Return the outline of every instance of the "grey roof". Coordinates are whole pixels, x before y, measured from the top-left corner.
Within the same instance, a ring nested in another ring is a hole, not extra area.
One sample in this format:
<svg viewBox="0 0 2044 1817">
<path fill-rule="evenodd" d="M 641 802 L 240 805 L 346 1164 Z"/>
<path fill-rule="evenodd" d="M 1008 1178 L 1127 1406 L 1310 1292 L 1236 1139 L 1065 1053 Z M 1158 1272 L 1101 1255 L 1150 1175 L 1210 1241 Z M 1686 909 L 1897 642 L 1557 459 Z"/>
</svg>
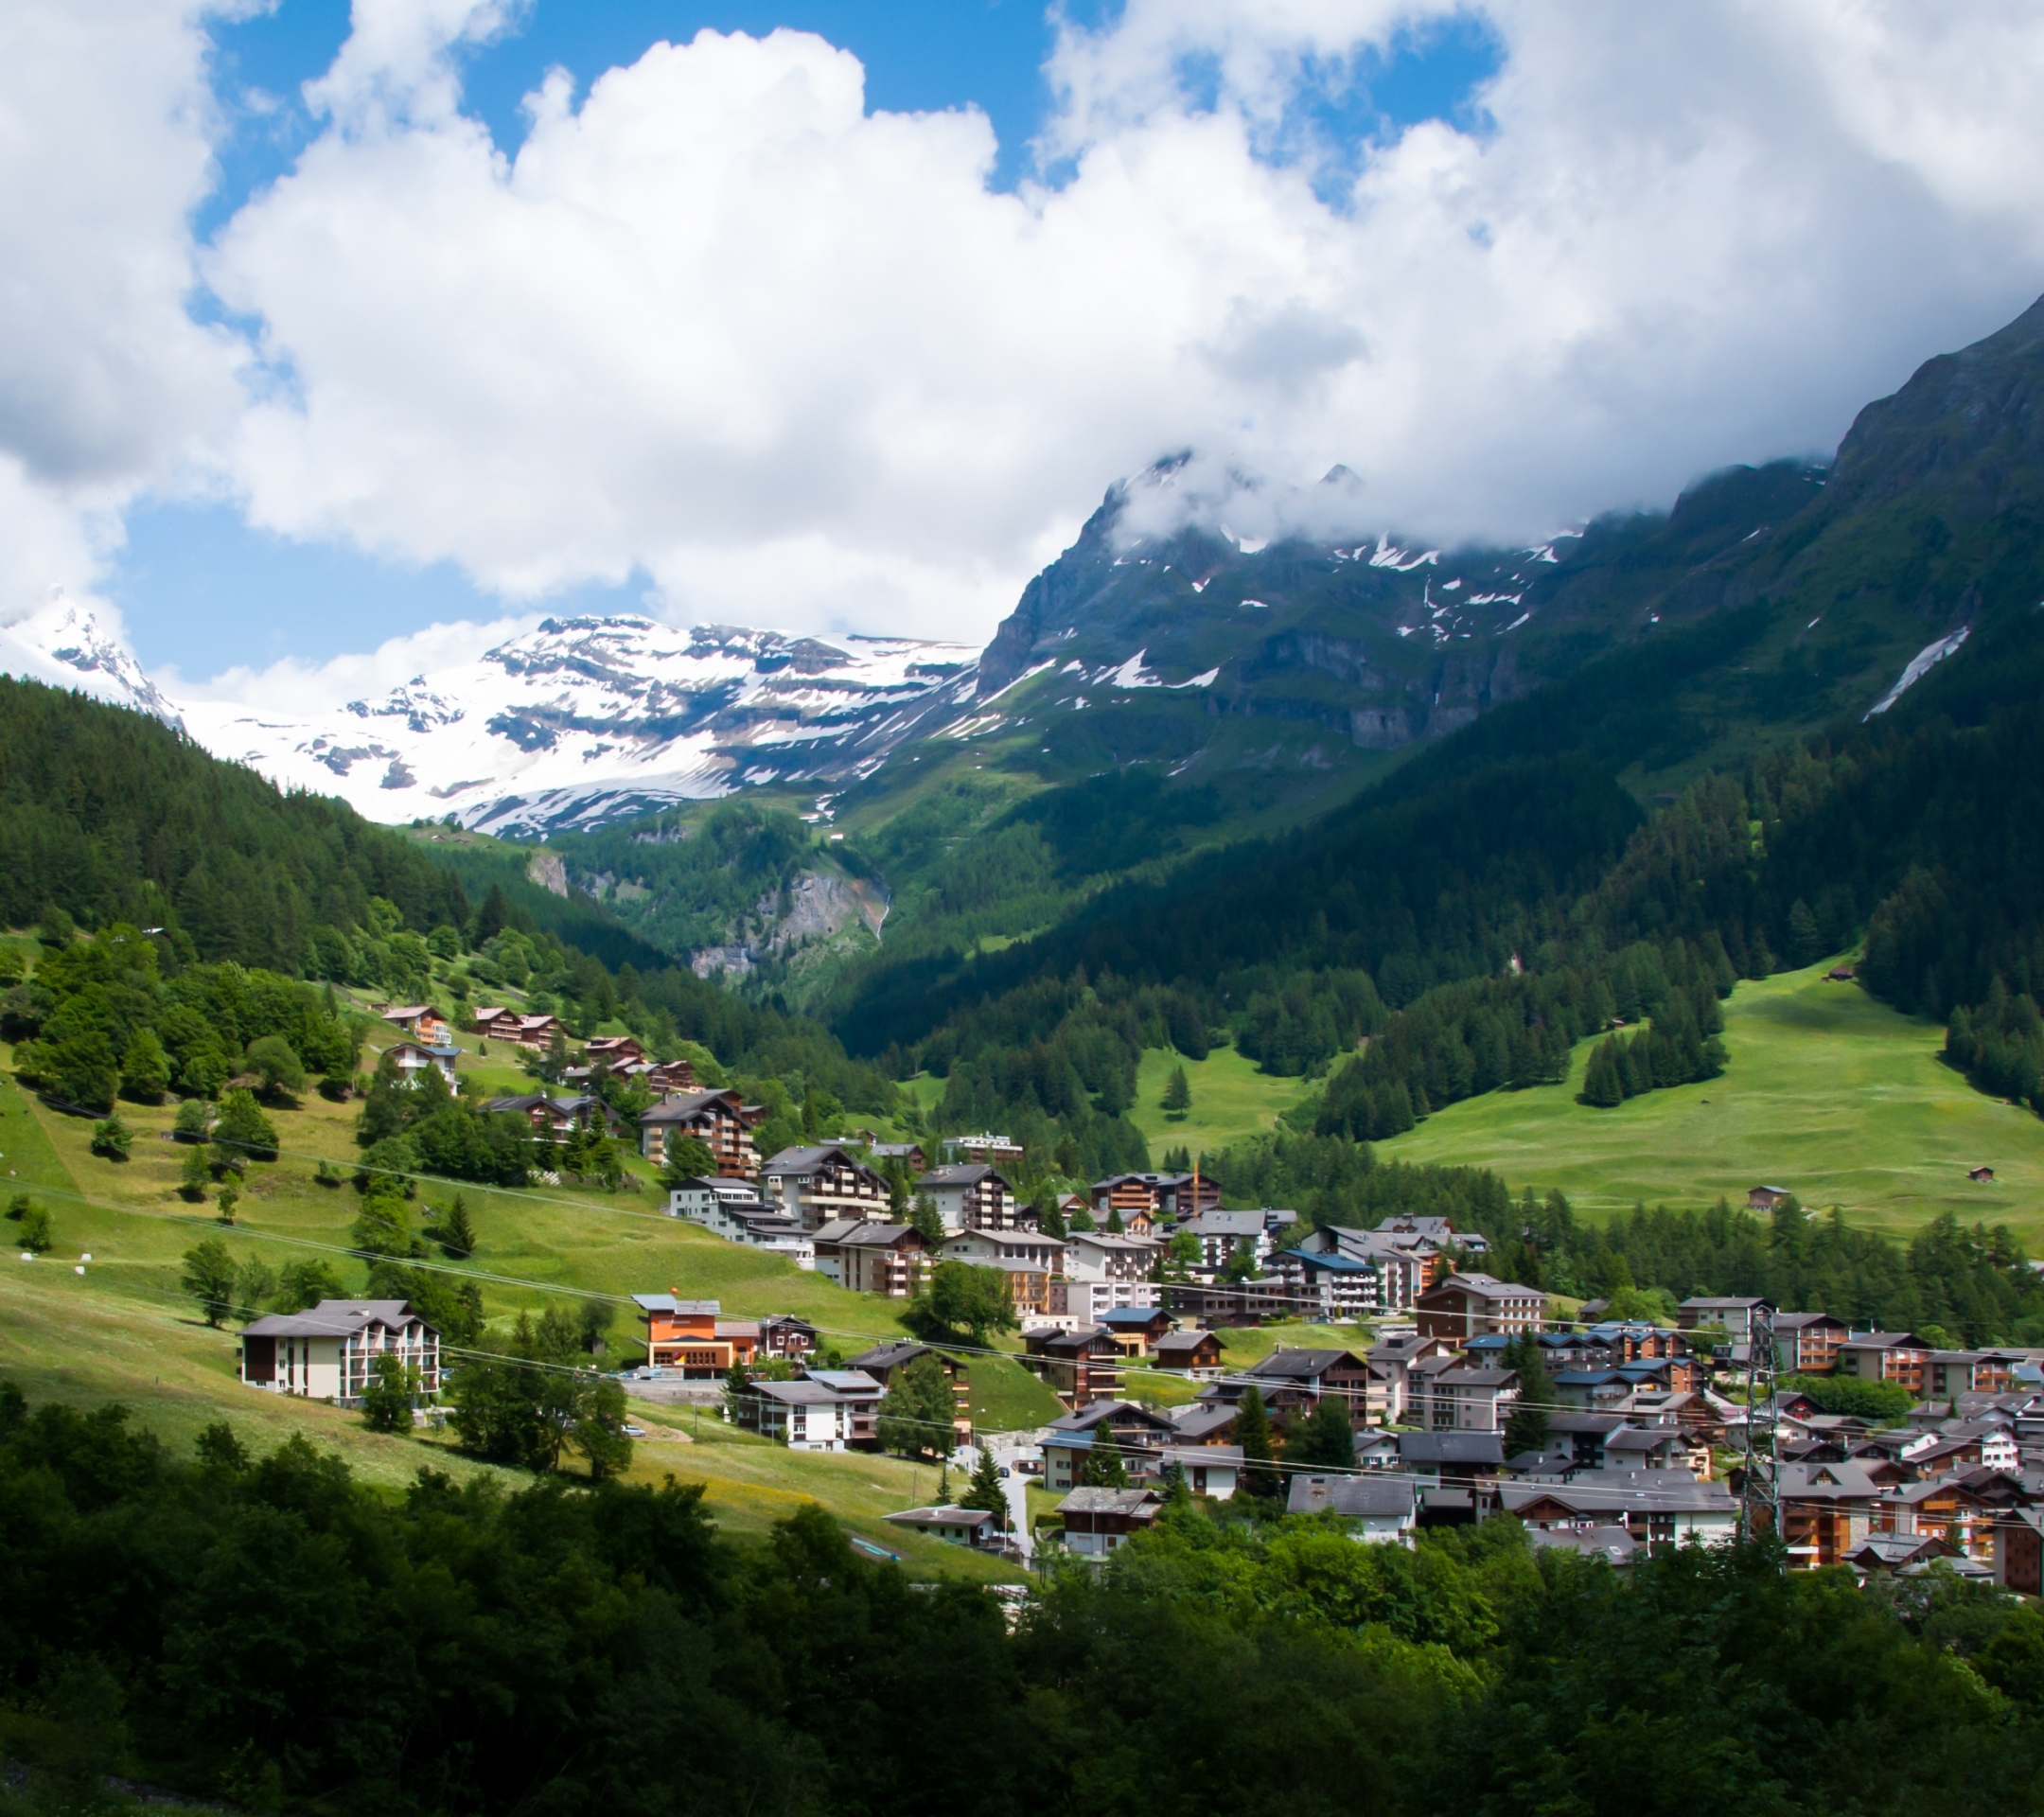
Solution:
<svg viewBox="0 0 2044 1817">
<path fill-rule="evenodd" d="M 1315 1378 L 1343 1364 L 1358 1368 L 1365 1367 L 1362 1361 L 1346 1350 L 1296 1348 L 1278 1350 L 1247 1371 L 1249 1375 L 1284 1380 L 1300 1380 Z"/>
<path fill-rule="evenodd" d="M 1446 1431 L 1432 1433 L 1411 1433 L 1399 1435 L 1401 1461 L 1411 1464 L 1435 1464 L 1451 1463 L 1499 1466 L 1503 1463 L 1503 1436 L 1493 1433 Z"/>
<path fill-rule="evenodd" d="M 1672 1442 L 1679 1444 L 1683 1441 L 1683 1435 L 1678 1427 L 1624 1427 L 1608 1434 L 1605 1439 L 1606 1453 L 1643 1453 L 1662 1448 Z"/>
<path fill-rule="evenodd" d="M 1173 1422 L 1166 1416 L 1158 1414 L 1137 1402 L 1117 1399 L 1095 1401 L 1076 1412 L 1065 1414 L 1050 1422 L 1048 1431 L 1070 1434 L 1086 1432 L 1105 1420 L 1118 1418 L 1147 1425 L 1160 1432 L 1174 1431 Z"/>
<path fill-rule="evenodd" d="M 838 1395 L 876 1393 L 882 1391 L 883 1384 L 868 1373 L 855 1367 L 839 1370 L 807 1370 L 804 1379 L 820 1384 Z"/>
<path fill-rule="evenodd" d="M 1208 1433 L 1225 1429 L 1234 1421 L 1239 1411 L 1234 1405 L 1223 1403 L 1195 1403 L 1172 1408 L 1171 1415 L 1172 1422 L 1178 1437 L 1196 1440 Z"/>
<path fill-rule="evenodd" d="M 805 1173 L 814 1171 L 833 1155 L 853 1165 L 860 1165 L 844 1148 L 837 1144 L 784 1148 L 763 1165 L 762 1174 Z"/>
<path fill-rule="evenodd" d="M 1195 1330 L 1166 1332 L 1157 1339 L 1155 1350 L 1158 1354 L 1178 1351 L 1192 1352 L 1210 1341 L 1218 1345 L 1218 1339 L 1211 1331 Z"/>
<path fill-rule="evenodd" d="M 1286 1511 L 1295 1514 L 1330 1512 L 1340 1516 L 1411 1519 L 1416 1508 L 1414 1485 L 1406 1478 L 1380 1476 L 1347 1477 L 1295 1474 L 1291 1480 Z"/>
<path fill-rule="evenodd" d="M 1154 1513 L 1158 1506 L 1158 1498 L 1154 1491 L 1147 1490 L 1116 1490 L 1104 1488 L 1084 1487 L 1073 1490 L 1058 1506 L 1059 1513 L 1121 1513 L 1137 1518 Z"/>
<path fill-rule="evenodd" d="M 787 1405 L 840 1404 L 849 1398 L 872 1398 L 883 1393 L 882 1385 L 861 1372 L 853 1371 L 819 1373 L 792 1382 L 755 1382 L 750 1391 Z M 833 1385 L 849 1377 L 856 1377 L 857 1385 L 848 1385 L 840 1389 Z"/>
<path fill-rule="evenodd" d="M 1546 1297 L 1538 1290 L 1514 1282 L 1506 1282 L 1483 1273 L 1455 1273 L 1438 1282 L 1419 1297 L 1426 1299 L 1451 1290 L 1460 1290 L 1481 1299 L 1527 1298 L 1543 1301 Z"/>
<path fill-rule="evenodd" d="M 1717 1482 L 1700 1482 L 1685 1471 L 1586 1472 L 1568 1484 L 1501 1483 L 1498 1492 L 1505 1511 L 1515 1513 L 1538 1499 L 1550 1499 L 1580 1516 L 1637 1509 L 1732 1514 L 1738 1505 L 1726 1487 Z M 1628 1480 L 1608 1483 L 1612 1476 Z"/>
<path fill-rule="evenodd" d="M 1516 1370 L 1498 1368 L 1479 1368 L 1463 1367 L 1445 1371 L 1436 1377 L 1436 1386 L 1502 1388 L 1517 1380 Z"/>
<path fill-rule="evenodd" d="M 643 1311 L 698 1315 L 716 1315 L 720 1311 L 720 1301 L 714 1299 L 678 1299 L 671 1295 L 633 1295 L 632 1299 Z"/>
<path fill-rule="evenodd" d="M 1773 1322 L 1777 1333 L 1786 1329 L 1796 1329 L 1827 1320 L 1844 1327 L 1845 1321 L 1824 1313 L 1776 1313 Z"/>
<path fill-rule="evenodd" d="M 1693 1297 L 1679 1302 L 1683 1309 L 1713 1310 L 1748 1309 L 1768 1304 L 1764 1298 L 1753 1297 Z"/>
<path fill-rule="evenodd" d="M 1583 1556 L 1600 1556 L 1615 1566 L 1630 1563 L 1640 1544 L 1623 1526 L 1599 1526 L 1589 1529 L 1535 1529 L 1527 1535 L 1536 1549 L 1554 1549 L 1574 1551 Z"/>
<path fill-rule="evenodd" d="M 1778 1492 L 1783 1499 L 1837 1501 L 1871 1497 L 1881 1492 L 1881 1487 L 1873 1480 L 1864 1465 L 1849 1462 L 1799 1463 L 1787 1461 L 1778 1468 Z"/>
<path fill-rule="evenodd" d="M 344 1336 L 374 1324 L 396 1328 L 415 1322 L 432 1330 L 406 1300 L 324 1299 L 308 1311 L 288 1314 L 270 1314 L 255 1319 L 244 1328 L 243 1335 L 271 1336 Z"/>
<path fill-rule="evenodd" d="M 837 1219 L 825 1223 L 814 1234 L 817 1244 L 836 1244 L 841 1246 L 892 1247 L 907 1235 L 914 1234 L 913 1226 L 855 1219 Z"/>
<path fill-rule="evenodd" d="M 716 1102 L 724 1102 L 736 1106 L 740 1102 L 737 1093 L 727 1089 L 708 1089 L 671 1097 L 643 1113 L 640 1118 L 641 1124 L 691 1121 Z"/>
<path fill-rule="evenodd" d="M 985 1510 L 965 1508 L 952 1504 L 940 1507 L 925 1507 L 888 1513 L 882 1517 L 889 1522 L 908 1525 L 940 1525 L 979 1527 L 997 1519 L 996 1515 Z"/>
<path fill-rule="evenodd" d="M 1264 1214 L 1261 1210 L 1244 1211 L 1209 1210 L 1200 1214 L 1182 1226 L 1203 1236 L 1230 1236 L 1252 1237 L 1263 1234 L 1267 1227 Z"/>
<path fill-rule="evenodd" d="M 921 1175 L 915 1182 L 916 1188 L 936 1187 L 961 1187 L 977 1184 L 990 1177 L 996 1180 L 1013 1191 L 1013 1185 L 991 1165 L 975 1163 L 941 1165 Z"/>
<path fill-rule="evenodd" d="M 930 1346 L 907 1340 L 894 1340 L 873 1347 L 850 1359 L 847 1367 L 852 1369 L 877 1369 L 890 1371 L 925 1354 L 938 1354 Z"/>
</svg>

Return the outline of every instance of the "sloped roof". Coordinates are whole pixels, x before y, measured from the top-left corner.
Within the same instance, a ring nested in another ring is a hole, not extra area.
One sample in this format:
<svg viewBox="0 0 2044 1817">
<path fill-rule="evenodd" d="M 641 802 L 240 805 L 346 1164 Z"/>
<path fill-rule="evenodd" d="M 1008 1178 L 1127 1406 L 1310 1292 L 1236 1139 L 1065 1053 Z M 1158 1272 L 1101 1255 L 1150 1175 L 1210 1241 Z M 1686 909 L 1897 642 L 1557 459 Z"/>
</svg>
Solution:
<svg viewBox="0 0 2044 1817">
<path fill-rule="evenodd" d="M 375 1324 L 396 1330 L 414 1322 L 434 1331 L 405 1300 L 323 1299 L 310 1310 L 290 1314 L 268 1314 L 252 1321 L 244 1328 L 243 1335 L 269 1336 L 345 1336 Z"/>
<path fill-rule="evenodd" d="M 1416 1508 L 1415 1486 L 1406 1478 L 1383 1476 L 1325 1476 L 1295 1474 L 1291 1479 L 1286 1511 L 1295 1514 L 1330 1512 L 1343 1517 L 1410 1519 Z"/>
</svg>

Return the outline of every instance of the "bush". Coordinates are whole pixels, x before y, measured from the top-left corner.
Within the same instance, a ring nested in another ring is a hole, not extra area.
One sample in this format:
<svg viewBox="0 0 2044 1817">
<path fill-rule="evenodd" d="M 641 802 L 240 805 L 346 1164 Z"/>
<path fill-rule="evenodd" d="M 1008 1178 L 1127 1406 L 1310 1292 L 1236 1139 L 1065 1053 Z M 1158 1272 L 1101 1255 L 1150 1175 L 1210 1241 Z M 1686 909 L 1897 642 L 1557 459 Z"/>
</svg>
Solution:
<svg viewBox="0 0 2044 1817">
<path fill-rule="evenodd" d="M 1917 1398 L 1899 1384 L 1871 1381 L 1855 1377 L 1797 1375 L 1784 1378 L 1781 1389 L 1804 1394 L 1824 1413 L 1892 1422 L 1905 1418 Z"/>
<path fill-rule="evenodd" d="M 245 1069 L 258 1076 L 265 1096 L 275 1102 L 303 1090 L 306 1079 L 305 1068 L 298 1055 L 283 1037 L 272 1034 L 251 1042 L 244 1058 Z"/>
<path fill-rule="evenodd" d="M 253 1093 L 245 1089 L 228 1090 L 222 1101 L 219 1119 L 212 1135 L 216 1147 L 238 1155 L 264 1161 L 273 1161 L 277 1158 L 278 1139 L 274 1126 L 258 1106 Z"/>
<path fill-rule="evenodd" d="M 97 1155 L 115 1161 L 124 1161 L 129 1157 L 133 1133 L 117 1116 L 110 1116 L 97 1121 L 94 1125 L 89 1151 Z"/>
<path fill-rule="evenodd" d="M 173 1124 L 174 1137 L 181 1142 L 203 1142 L 209 1135 L 215 1114 L 213 1106 L 203 1098 L 191 1098 L 180 1104 Z"/>
<path fill-rule="evenodd" d="M 18 1215 L 18 1241 L 22 1249 L 40 1254 L 48 1251 L 54 1244 L 53 1222 L 47 1208 L 34 1202 L 27 1202 Z"/>
<path fill-rule="evenodd" d="M 370 1382 L 365 1385 L 361 1402 L 365 1426 L 372 1431 L 386 1433 L 407 1432 L 412 1428 L 414 1399 L 417 1391 L 418 1380 L 415 1368 L 408 1367 L 395 1353 L 386 1351 L 376 1357 Z"/>
</svg>

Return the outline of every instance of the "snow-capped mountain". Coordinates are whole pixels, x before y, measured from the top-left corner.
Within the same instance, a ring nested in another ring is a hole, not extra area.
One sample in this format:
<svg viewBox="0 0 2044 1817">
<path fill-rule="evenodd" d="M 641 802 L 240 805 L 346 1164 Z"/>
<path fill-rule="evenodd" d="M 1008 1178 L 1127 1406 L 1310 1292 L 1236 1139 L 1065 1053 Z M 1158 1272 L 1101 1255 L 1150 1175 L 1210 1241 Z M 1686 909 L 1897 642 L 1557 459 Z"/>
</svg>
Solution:
<svg viewBox="0 0 2044 1817">
<path fill-rule="evenodd" d="M 166 699 L 117 637 L 87 609 L 64 599 L 0 633 L 0 669 L 90 692 L 180 726 L 214 755 L 246 764 L 283 785 L 342 796 L 368 817 L 389 823 L 449 816 L 486 832 L 524 835 L 610 820 L 681 799 L 700 799 L 775 780 L 841 783 L 872 772 L 903 739 L 957 719 L 974 691 L 978 651 L 966 646 L 858 637 L 832 641 L 722 626 L 675 629 L 640 617 L 550 619 L 469 662 L 414 677 L 379 697 L 344 700 L 319 712 L 264 712 L 234 700 Z"/>
<path fill-rule="evenodd" d="M 413 678 L 379 698 L 351 699 L 315 716 L 261 714 L 238 703 L 192 701 L 183 709 L 191 734 L 216 755 L 246 763 L 282 785 L 341 795 L 367 816 L 385 822 L 454 815 L 464 825 L 503 835 L 595 824 L 682 799 L 709 798 L 771 780 L 841 782 L 871 772 L 900 741 L 927 721 L 940 724 L 972 692 L 977 652 L 967 647 L 855 637 L 834 642 L 718 626 L 675 629 L 637 616 L 550 619 L 469 662 Z"/>
<path fill-rule="evenodd" d="M 86 607 L 79 606 L 60 591 L 38 612 L 0 629 L 0 671 L 82 691 L 115 704 L 152 714 L 174 727 L 184 725 L 179 713 L 148 678 L 126 644 Z"/>
</svg>

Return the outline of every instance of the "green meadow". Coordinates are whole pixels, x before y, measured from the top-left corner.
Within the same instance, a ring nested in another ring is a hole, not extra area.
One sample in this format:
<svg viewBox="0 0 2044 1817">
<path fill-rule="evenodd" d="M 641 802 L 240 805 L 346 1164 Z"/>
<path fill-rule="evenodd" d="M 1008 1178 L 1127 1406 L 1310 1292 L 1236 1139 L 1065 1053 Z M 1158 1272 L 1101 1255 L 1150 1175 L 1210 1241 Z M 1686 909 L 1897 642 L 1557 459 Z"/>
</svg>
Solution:
<svg viewBox="0 0 2044 1817">
<path fill-rule="evenodd" d="M 1255 1064 L 1231 1046 L 1213 1050 L 1204 1061 L 1189 1061 L 1170 1049 L 1145 1050 L 1138 1071 L 1137 1101 L 1129 1115 L 1148 1140 L 1155 1159 L 1167 1148 L 1187 1147 L 1193 1154 L 1217 1151 L 1234 1142 L 1276 1130 L 1279 1114 L 1312 1088 L 1303 1080 L 1271 1077 L 1259 1071 Z M 1180 1121 L 1162 1109 L 1161 1102 L 1174 1067 L 1186 1068 L 1192 1104 Z"/>
<path fill-rule="evenodd" d="M 2005 1222 L 2033 1242 L 2044 1238 L 2044 1119 L 1977 1092 L 1942 1062 L 1943 1027 L 1894 1013 L 1851 983 L 1827 981 L 1827 962 L 1738 986 L 1725 1007 L 1728 1070 L 1717 1080 L 1649 1094 L 1608 1110 L 1576 1103 L 1592 1042 L 1577 1044 L 1567 1085 L 1495 1093 L 1452 1105 L 1377 1149 L 1381 1157 L 1489 1167 L 1518 1187 L 1559 1188 L 1592 1216 L 1634 1204 L 1709 1205 L 1721 1196 L 1740 1205 L 1753 1185 L 1785 1186 L 1813 1208 L 1840 1207 L 1854 1222 L 1903 1235 L 1947 1209 L 1967 1221 Z M 1996 1170 L 1992 1184 L 1969 1182 L 1967 1170 L 1982 1163 Z"/>
</svg>

